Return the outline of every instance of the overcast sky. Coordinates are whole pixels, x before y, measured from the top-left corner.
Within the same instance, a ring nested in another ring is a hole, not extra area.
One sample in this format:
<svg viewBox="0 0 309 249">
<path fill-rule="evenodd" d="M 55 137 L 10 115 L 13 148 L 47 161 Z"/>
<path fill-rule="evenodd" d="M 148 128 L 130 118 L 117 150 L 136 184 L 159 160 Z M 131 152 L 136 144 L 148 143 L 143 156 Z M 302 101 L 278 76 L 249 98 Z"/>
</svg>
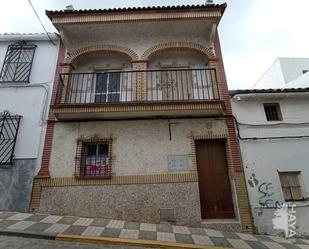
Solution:
<svg viewBox="0 0 309 249">
<path fill-rule="evenodd" d="M 229 88 L 231 89 L 240 88 L 251 88 L 261 75 L 272 63 L 278 57 L 309 57 L 309 34 L 308 30 L 309 20 L 309 0 L 215 0 L 214 3 L 220 3 L 227 2 L 228 7 L 219 26 L 219 30 Z M 107 8 L 137 6 L 167 5 L 190 4 L 203 4 L 207 0 L 166 0 L 162 1 L 156 0 L 114 0 L 110 1 L 104 0 L 31 0 L 48 31 L 52 32 L 56 31 L 51 24 L 49 20 L 45 15 L 45 10 L 63 9 L 67 5 L 72 4 L 75 9 L 94 8 Z M 0 9 L 0 33 L 10 33 L 14 32 L 27 33 L 44 32 L 35 16 L 29 4 L 28 0 L 1 0 Z"/>
</svg>

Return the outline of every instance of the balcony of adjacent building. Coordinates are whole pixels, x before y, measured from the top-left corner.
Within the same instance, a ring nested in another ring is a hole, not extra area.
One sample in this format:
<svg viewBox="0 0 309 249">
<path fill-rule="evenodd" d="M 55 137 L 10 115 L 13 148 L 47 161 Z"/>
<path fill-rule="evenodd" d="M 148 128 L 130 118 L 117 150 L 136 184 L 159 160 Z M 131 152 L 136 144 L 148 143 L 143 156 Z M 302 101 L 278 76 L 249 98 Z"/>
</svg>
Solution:
<svg viewBox="0 0 309 249">
<path fill-rule="evenodd" d="M 216 69 L 206 66 L 207 60 L 204 56 L 194 52 L 178 51 L 161 52 L 153 56 L 146 62 L 132 62 L 128 56 L 118 53 L 100 54 L 100 53 L 83 56 L 76 61 L 74 67 L 70 72 L 60 74 L 56 98 L 53 111 L 58 120 L 113 119 L 176 117 L 219 116 L 224 114 L 224 105 L 220 98 L 220 93 Z M 142 71 L 138 65 L 144 65 Z"/>
</svg>

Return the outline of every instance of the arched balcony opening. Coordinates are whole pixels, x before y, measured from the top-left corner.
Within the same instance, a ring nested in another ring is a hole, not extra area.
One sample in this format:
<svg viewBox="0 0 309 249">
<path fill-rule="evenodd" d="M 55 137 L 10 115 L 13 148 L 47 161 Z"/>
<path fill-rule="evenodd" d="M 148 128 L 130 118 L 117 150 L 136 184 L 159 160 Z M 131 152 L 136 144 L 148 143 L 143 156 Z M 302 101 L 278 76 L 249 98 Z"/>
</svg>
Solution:
<svg viewBox="0 0 309 249">
<path fill-rule="evenodd" d="M 61 74 L 61 78 L 62 82 L 66 87 L 65 95 L 62 94 L 62 101 L 68 104 L 103 104 L 125 102 L 132 101 L 135 96 L 135 91 L 133 91 L 133 79 L 131 58 L 125 54 L 118 52 L 102 52 L 98 51 L 78 56 L 72 63 L 74 66 L 73 70 L 69 73 L 65 74 Z"/>
<path fill-rule="evenodd" d="M 149 72 L 147 72 L 147 99 L 150 99 L 160 101 L 184 101 L 207 100 L 212 100 L 218 98 L 216 75 L 215 69 L 209 68 L 206 66 L 208 62 L 208 56 L 197 51 L 181 49 L 176 50 L 161 50 L 149 56 Z"/>
</svg>

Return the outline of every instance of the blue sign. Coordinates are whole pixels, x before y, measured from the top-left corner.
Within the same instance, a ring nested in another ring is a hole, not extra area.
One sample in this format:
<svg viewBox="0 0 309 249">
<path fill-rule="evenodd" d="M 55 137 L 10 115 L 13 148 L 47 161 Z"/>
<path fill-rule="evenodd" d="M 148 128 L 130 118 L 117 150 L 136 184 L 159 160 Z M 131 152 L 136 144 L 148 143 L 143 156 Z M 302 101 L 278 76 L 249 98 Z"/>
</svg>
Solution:
<svg viewBox="0 0 309 249">
<path fill-rule="evenodd" d="M 187 171 L 188 169 L 188 159 L 186 155 L 168 155 L 168 170 L 171 171 Z"/>
</svg>

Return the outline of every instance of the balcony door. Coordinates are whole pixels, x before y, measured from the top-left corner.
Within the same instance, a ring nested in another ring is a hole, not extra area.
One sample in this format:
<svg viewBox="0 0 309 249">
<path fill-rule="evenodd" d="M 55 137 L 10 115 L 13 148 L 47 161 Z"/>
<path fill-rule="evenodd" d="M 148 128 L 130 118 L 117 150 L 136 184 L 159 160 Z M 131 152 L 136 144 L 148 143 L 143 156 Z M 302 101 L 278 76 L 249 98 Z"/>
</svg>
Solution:
<svg viewBox="0 0 309 249">
<path fill-rule="evenodd" d="M 164 71 L 161 71 L 161 82 L 162 96 L 162 100 L 173 100 L 173 101 L 177 100 L 181 101 L 182 100 L 191 100 L 192 98 L 193 82 L 192 71 L 187 67 L 162 67 L 160 68 Z"/>
<path fill-rule="evenodd" d="M 111 103 L 120 102 L 120 98 L 121 78 L 121 72 L 116 72 L 110 71 L 108 72 L 96 73 L 95 94 L 95 103 Z"/>
</svg>

